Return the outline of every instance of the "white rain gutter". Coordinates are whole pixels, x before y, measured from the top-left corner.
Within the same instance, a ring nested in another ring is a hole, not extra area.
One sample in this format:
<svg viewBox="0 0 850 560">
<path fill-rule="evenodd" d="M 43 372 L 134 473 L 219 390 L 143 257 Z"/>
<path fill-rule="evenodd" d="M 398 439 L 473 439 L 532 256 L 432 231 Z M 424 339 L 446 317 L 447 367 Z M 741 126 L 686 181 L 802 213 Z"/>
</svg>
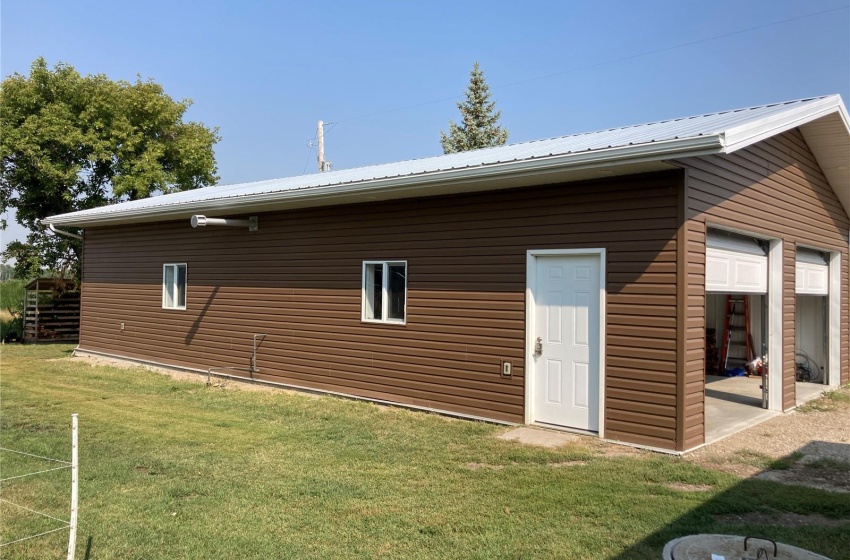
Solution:
<svg viewBox="0 0 850 560">
<path fill-rule="evenodd" d="M 451 183 L 459 185 L 479 183 L 494 180 L 584 170 L 615 165 L 625 165 L 704 155 L 722 152 L 726 146 L 721 133 L 703 136 L 558 155 L 445 170 L 417 174 L 301 188 L 263 193 L 246 194 L 169 204 L 165 203 L 128 210 L 84 211 L 48 217 L 44 221 L 61 225 L 85 226 L 144 221 L 151 219 L 176 219 L 194 214 L 220 212 L 237 213 L 271 205 L 285 208 L 285 204 L 309 201 L 331 204 L 340 198 L 356 195 L 384 194 L 412 196 L 427 196 L 429 188 Z"/>
<path fill-rule="evenodd" d="M 48 223 L 48 228 L 51 232 L 57 235 L 64 236 L 75 239 L 79 240 L 83 240 L 83 236 L 81 235 L 66 231 L 57 229 L 52 223 Z"/>
</svg>

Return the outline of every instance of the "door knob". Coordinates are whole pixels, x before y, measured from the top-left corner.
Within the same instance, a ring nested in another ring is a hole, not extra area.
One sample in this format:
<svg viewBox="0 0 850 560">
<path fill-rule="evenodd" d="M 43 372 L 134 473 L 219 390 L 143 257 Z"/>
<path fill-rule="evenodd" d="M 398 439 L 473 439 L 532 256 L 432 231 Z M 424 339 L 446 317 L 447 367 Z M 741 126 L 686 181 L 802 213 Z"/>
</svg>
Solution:
<svg viewBox="0 0 850 560">
<path fill-rule="evenodd" d="M 537 357 L 538 356 L 542 354 L 542 339 L 541 337 L 537 337 L 534 348 L 534 353 Z"/>
</svg>

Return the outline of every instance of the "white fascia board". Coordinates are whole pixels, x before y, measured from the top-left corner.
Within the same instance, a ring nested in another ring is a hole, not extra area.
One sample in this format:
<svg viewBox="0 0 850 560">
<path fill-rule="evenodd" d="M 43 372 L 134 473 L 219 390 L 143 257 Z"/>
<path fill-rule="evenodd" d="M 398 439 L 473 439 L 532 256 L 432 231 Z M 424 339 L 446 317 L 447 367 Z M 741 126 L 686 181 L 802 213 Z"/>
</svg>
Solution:
<svg viewBox="0 0 850 560">
<path fill-rule="evenodd" d="M 805 124 L 832 113 L 838 113 L 841 117 L 845 127 L 850 135 L 850 119 L 839 95 L 832 95 L 822 99 L 808 102 L 798 107 L 792 107 L 780 112 L 749 123 L 728 129 L 722 133 L 726 147 L 723 153 L 731 153 L 765 139 Z"/>
<path fill-rule="evenodd" d="M 478 166 L 348 183 L 200 200 L 138 208 L 125 211 L 120 210 L 106 211 L 102 209 L 50 216 L 41 221 L 46 224 L 84 227 L 100 225 L 119 224 L 130 220 L 137 222 L 162 220 L 194 213 L 228 212 L 235 214 L 267 205 L 285 209 L 287 202 L 314 201 L 315 205 L 333 204 L 341 198 L 362 195 L 364 201 L 378 192 L 399 197 L 429 196 L 429 190 L 450 183 L 460 186 L 492 180 L 582 170 L 719 153 L 723 148 L 722 138 L 718 134 L 710 135 L 605 149 L 543 157 L 518 161 L 484 164 Z M 456 192 L 465 192 L 461 187 Z"/>
</svg>

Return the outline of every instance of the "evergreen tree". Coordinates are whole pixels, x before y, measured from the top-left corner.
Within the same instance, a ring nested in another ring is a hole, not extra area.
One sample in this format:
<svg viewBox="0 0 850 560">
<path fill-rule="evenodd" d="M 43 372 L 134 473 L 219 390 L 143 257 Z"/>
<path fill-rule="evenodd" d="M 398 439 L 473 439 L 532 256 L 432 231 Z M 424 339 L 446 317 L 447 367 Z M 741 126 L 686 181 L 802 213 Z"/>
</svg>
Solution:
<svg viewBox="0 0 850 560">
<path fill-rule="evenodd" d="M 489 87 L 476 60 L 470 74 L 470 81 L 466 94 L 466 100 L 456 104 L 462 115 L 462 122 L 459 126 L 451 120 L 448 135 L 441 131 L 441 144 L 445 154 L 503 145 L 508 141 L 508 130 L 497 124 L 502 111 L 495 111 L 495 101 L 490 101 Z"/>
</svg>

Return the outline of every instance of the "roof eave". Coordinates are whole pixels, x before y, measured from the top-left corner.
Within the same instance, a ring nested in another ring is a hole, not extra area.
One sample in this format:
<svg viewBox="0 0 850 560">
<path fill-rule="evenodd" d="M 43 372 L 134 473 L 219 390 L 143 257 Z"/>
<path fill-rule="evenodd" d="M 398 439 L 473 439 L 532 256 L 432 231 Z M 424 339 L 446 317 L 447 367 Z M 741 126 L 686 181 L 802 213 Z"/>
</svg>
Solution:
<svg viewBox="0 0 850 560">
<path fill-rule="evenodd" d="M 827 180 L 847 213 L 850 217 L 850 163 L 850 118 L 839 94 L 826 97 L 763 119 L 725 131 L 726 147 L 723 153 L 731 153 L 771 137 L 795 128 L 800 129 Z M 829 147 L 816 138 L 824 127 L 829 128 L 831 123 L 840 123 L 841 132 L 831 138 Z M 836 150 L 840 153 L 837 156 L 833 154 Z"/>
<path fill-rule="evenodd" d="M 374 194 L 381 193 L 382 199 L 403 198 L 445 193 L 443 187 L 448 183 L 452 184 L 452 192 L 459 193 L 485 189 L 471 187 L 475 184 L 496 179 L 507 180 L 520 177 L 555 175 L 563 172 L 622 166 L 650 162 L 662 162 L 669 159 L 703 155 L 722 152 L 725 146 L 722 134 L 709 135 L 576 153 L 562 154 L 545 157 L 431 172 L 408 176 L 374 179 L 349 183 L 272 192 L 166 205 L 91 215 L 84 211 L 47 217 L 41 222 L 58 226 L 88 227 L 136 222 L 161 221 L 185 217 L 189 213 L 219 213 L 223 211 L 237 214 L 272 205 L 277 209 L 286 209 L 288 203 L 295 205 L 309 199 L 312 206 L 332 205 L 360 198 L 364 201 L 374 200 Z"/>
<path fill-rule="evenodd" d="M 724 153 L 731 153 L 768 138 L 798 127 L 833 113 L 839 113 L 846 127 L 850 130 L 850 119 L 839 95 L 831 95 L 821 99 L 815 100 L 800 106 L 787 109 L 783 111 L 746 124 L 731 128 L 724 131 L 725 145 Z"/>
</svg>

